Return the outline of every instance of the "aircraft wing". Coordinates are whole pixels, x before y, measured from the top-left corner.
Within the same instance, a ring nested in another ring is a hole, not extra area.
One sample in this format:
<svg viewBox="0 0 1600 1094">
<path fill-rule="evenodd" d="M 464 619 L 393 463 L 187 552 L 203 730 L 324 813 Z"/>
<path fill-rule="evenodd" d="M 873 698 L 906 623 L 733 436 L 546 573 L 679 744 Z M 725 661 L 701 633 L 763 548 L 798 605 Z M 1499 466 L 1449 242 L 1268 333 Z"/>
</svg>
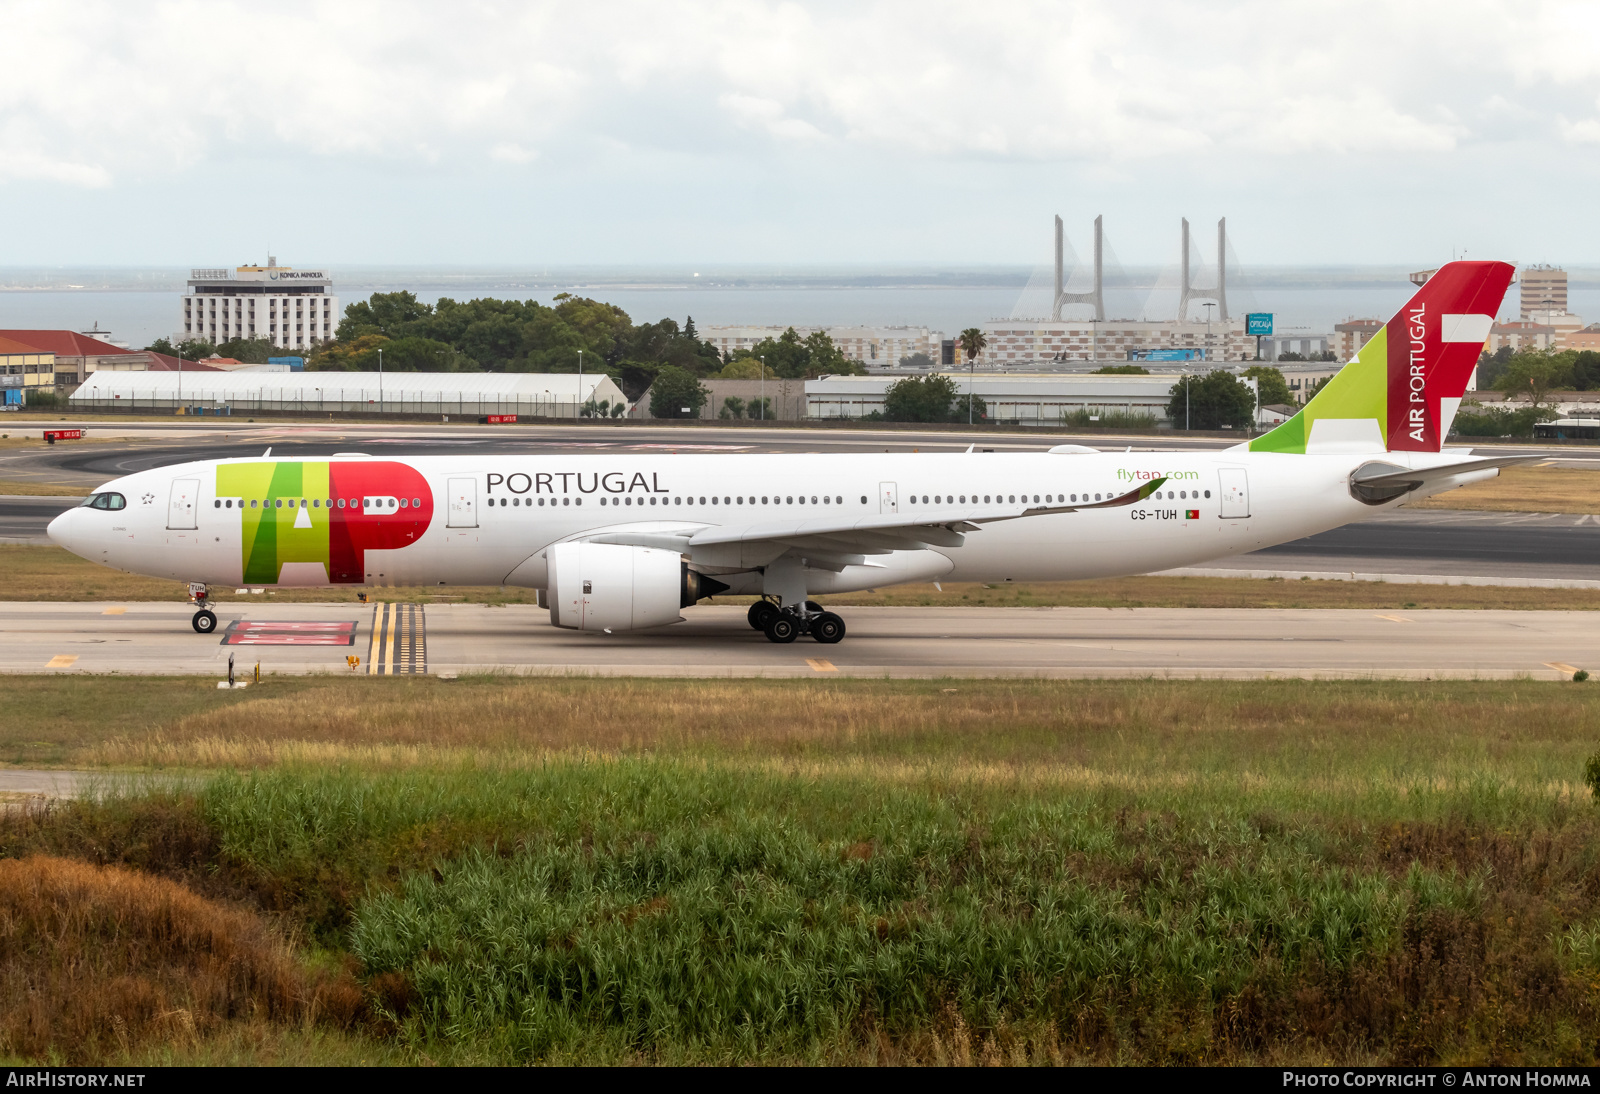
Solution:
<svg viewBox="0 0 1600 1094">
<path fill-rule="evenodd" d="M 884 554 L 899 550 L 919 550 L 934 546 L 960 547 L 965 536 L 986 524 L 1034 516 L 1130 506 L 1148 497 L 1166 482 L 1165 476 L 1104 501 L 1067 504 L 1017 504 L 943 511 L 939 514 L 905 513 L 849 517 L 832 515 L 664 530 L 617 529 L 580 537 L 588 541 L 676 549 L 699 557 L 718 548 L 766 547 L 773 556 L 789 549 L 804 550 L 814 564 L 860 565 L 865 555 Z"/>
</svg>

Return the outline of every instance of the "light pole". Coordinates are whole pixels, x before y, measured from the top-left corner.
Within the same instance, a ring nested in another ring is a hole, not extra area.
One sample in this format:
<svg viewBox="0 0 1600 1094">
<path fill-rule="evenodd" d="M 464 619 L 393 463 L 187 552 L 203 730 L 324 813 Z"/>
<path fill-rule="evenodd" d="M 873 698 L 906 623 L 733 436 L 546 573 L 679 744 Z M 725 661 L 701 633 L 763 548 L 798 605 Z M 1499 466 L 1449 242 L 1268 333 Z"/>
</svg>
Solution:
<svg viewBox="0 0 1600 1094">
<path fill-rule="evenodd" d="M 760 379 L 761 383 L 760 390 L 760 415 L 759 420 L 764 422 L 764 416 L 766 404 L 764 393 L 765 370 L 764 355 L 759 358 L 761 366 L 761 372 Z"/>
<path fill-rule="evenodd" d="M 380 416 L 383 412 L 383 371 L 382 356 L 383 352 L 380 347 L 378 350 L 379 376 L 379 399 L 378 403 Z"/>
<path fill-rule="evenodd" d="M 578 351 L 578 385 L 575 406 L 580 408 L 578 412 L 575 412 L 575 417 L 581 417 L 582 393 L 582 380 L 583 370 L 582 365 L 583 351 L 580 347 Z"/>
<path fill-rule="evenodd" d="M 183 352 L 180 343 L 178 351 L 178 376 L 177 393 L 178 397 L 177 401 L 180 409 L 182 405 L 182 391 L 181 387 L 182 377 Z"/>
<path fill-rule="evenodd" d="M 1183 381 L 1185 390 L 1185 431 L 1191 430 L 1191 420 L 1190 405 L 1192 386 L 1189 376 L 1186 372 L 1183 377 Z"/>
<path fill-rule="evenodd" d="M 1212 341 L 1211 328 L 1212 309 L 1216 307 L 1216 303 L 1206 302 L 1202 306 L 1207 309 L 1207 319 L 1206 350 L 1207 360 L 1210 361 L 1210 353 Z"/>
<path fill-rule="evenodd" d="M 975 383 L 975 367 L 976 353 L 969 353 L 969 397 L 968 401 L 969 419 L 969 429 L 973 423 L 973 399 Z"/>
</svg>

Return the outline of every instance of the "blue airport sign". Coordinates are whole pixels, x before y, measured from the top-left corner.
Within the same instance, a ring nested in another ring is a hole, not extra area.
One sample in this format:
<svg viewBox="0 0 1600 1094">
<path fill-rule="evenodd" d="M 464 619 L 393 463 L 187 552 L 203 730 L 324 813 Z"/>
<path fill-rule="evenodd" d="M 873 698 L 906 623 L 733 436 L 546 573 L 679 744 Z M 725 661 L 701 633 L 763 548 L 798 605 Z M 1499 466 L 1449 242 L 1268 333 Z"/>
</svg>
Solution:
<svg viewBox="0 0 1600 1094">
<path fill-rule="evenodd" d="M 1252 336 L 1269 336 L 1273 334 L 1273 313 L 1247 313 L 1246 318 L 1247 327 L 1246 334 Z"/>
<path fill-rule="evenodd" d="M 1130 351 L 1129 360 L 1161 361 L 1177 361 L 1204 360 L 1207 356 L 1207 350 L 1203 348 L 1194 348 L 1190 349 L 1166 349 L 1138 350 Z"/>
</svg>

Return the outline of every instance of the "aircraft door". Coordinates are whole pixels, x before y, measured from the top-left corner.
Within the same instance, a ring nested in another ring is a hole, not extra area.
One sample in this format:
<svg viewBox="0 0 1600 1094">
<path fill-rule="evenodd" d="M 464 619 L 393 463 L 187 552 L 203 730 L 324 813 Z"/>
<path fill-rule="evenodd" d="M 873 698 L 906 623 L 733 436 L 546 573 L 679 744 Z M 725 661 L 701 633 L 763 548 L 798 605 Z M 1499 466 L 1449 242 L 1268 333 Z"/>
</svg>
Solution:
<svg viewBox="0 0 1600 1094">
<path fill-rule="evenodd" d="M 476 514 L 476 479 L 471 477 L 450 477 L 447 482 L 449 501 L 447 528 L 474 528 L 478 526 Z"/>
<path fill-rule="evenodd" d="M 197 529 L 198 499 L 200 479 L 173 479 L 169 501 L 169 515 L 167 527 L 171 529 Z"/>
<path fill-rule="evenodd" d="M 1247 472 L 1242 468 L 1223 468 L 1218 470 L 1221 499 L 1220 516 L 1225 519 L 1232 518 L 1247 518 L 1251 515 L 1249 500 Z"/>
<path fill-rule="evenodd" d="M 880 515 L 898 514 L 898 505 L 897 484 L 893 482 L 882 482 L 880 486 Z"/>
</svg>

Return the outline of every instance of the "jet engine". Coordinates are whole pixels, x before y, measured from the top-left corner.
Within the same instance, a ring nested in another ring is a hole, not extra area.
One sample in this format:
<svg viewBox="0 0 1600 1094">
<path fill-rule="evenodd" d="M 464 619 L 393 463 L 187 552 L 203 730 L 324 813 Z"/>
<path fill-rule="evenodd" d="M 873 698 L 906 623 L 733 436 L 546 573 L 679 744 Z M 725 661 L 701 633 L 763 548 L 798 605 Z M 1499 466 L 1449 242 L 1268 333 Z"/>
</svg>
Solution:
<svg viewBox="0 0 1600 1094">
<path fill-rule="evenodd" d="M 577 541 L 556 544 L 547 550 L 549 585 L 548 604 L 553 625 L 584 631 L 622 631 L 656 627 L 680 621 L 679 609 L 728 588 L 726 584 L 692 570 L 678 552 L 653 548 Z"/>
</svg>

